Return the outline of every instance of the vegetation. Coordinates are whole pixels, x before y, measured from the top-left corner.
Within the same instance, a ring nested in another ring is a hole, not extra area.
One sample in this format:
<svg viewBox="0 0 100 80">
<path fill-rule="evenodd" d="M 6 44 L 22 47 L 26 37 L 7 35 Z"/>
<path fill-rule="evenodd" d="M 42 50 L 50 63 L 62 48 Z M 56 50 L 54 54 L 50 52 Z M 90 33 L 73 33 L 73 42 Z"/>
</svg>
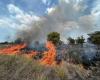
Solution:
<svg viewBox="0 0 100 80">
<path fill-rule="evenodd" d="M 6 41 L 1 43 L 0 44 L 4 44 L 2 45 L 7 44 L 8 44 L 10 43 Z"/>
<path fill-rule="evenodd" d="M 100 31 L 97 31 L 95 32 L 87 35 L 91 36 L 87 39 L 92 43 L 98 45 L 100 45 Z"/>
<path fill-rule="evenodd" d="M 83 36 L 79 37 L 76 39 L 76 40 L 70 37 L 68 38 L 69 44 L 73 45 L 74 44 L 79 44 L 84 45 L 82 44 L 86 41 L 85 40 Z"/>
<path fill-rule="evenodd" d="M 100 61 L 99 61 L 95 63 L 96 65 L 95 67 L 91 66 L 91 69 L 92 70 L 87 70 L 83 68 L 81 56 L 80 57 L 81 53 L 84 53 L 83 48 L 79 48 L 79 46 L 73 44 L 77 43 L 78 45 L 81 44 L 82 46 L 85 41 L 84 37 L 82 35 L 80 38 L 79 36 L 76 40 L 72 38 L 68 38 L 69 42 L 72 46 L 67 48 L 66 52 L 63 56 L 65 59 L 65 61 L 62 61 L 62 63 L 58 65 L 51 66 L 47 66 L 41 65 L 38 59 L 40 59 L 44 56 L 43 54 L 39 54 L 34 57 L 35 58 L 30 58 L 30 59 L 25 57 L 24 54 L 20 55 L 1 55 L 0 53 L 0 80 L 32 80 L 99 80 L 100 78 Z M 60 41 L 60 34 L 56 32 L 51 32 L 50 34 L 49 32 L 47 39 L 48 41 L 52 41 L 55 45 L 59 46 L 61 46 L 56 44 L 61 44 L 64 42 Z M 88 35 L 90 36 L 88 40 L 92 43 L 98 45 L 100 45 L 100 30 L 99 32 L 95 32 Z M 20 43 L 21 41 L 22 40 L 18 39 L 13 43 Z M 70 58 L 73 63 L 68 63 L 67 58 Z M 90 60 L 89 63 L 85 58 L 86 63 L 88 63 L 90 64 Z M 90 65 L 88 66 L 85 64 L 86 67 L 89 67 Z"/>
<path fill-rule="evenodd" d="M 0 80 L 9 80 L 7 79 L 12 80 L 87 80 L 87 79 L 89 80 L 88 75 L 88 71 L 84 69 L 79 65 L 67 64 L 69 63 L 64 62 L 59 66 L 55 66 L 51 67 L 45 66 L 38 64 L 38 62 L 30 59 L 25 58 L 22 54 L 22 56 L 16 56 L 0 55 Z"/>
<path fill-rule="evenodd" d="M 47 35 L 47 39 L 48 41 L 52 41 L 53 43 L 53 44 L 57 45 L 60 41 L 60 34 L 57 32 L 52 32 Z"/>
<path fill-rule="evenodd" d="M 96 46 L 97 51 L 96 54 L 97 52 L 96 56 L 96 60 L 100 61 L 100 31 L 97 31 L 95 32 L 87 35 L 89 35 L 88 41 L 91 42 L 91 43 L 96 45 L 97 47 Z"/>
<path fill-rule="evenodd" d="M 68 38 L 69 44 L 73 45 L 71 44 L 75 44 L 75 39 L 74 39 L 70 37 Z"/>
<path fill-rule="evenodd" d="M 79 44 L 83 44 L 85 41 L 84 37 L 82 35 L 80 38 L 79 36 L 76 40 L 76 43 Z"/>
</svg>

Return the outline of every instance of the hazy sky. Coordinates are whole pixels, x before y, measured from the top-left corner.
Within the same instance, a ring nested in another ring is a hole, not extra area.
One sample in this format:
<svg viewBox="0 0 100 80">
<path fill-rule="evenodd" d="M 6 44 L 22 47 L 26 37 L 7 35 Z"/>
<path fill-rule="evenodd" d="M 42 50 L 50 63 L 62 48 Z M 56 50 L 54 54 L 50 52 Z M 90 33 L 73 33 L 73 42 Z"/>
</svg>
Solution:
<svg viewBox="0 0 100 80">
<path fill-rule="evenodd" d="M 42 36 L 47 33 L 52 31 L 56 31 L 61 33 L 61 36 L 62 40 L 67 40 L 65 39 L 69 36 L 76 37 L 82 35 L 86 36 L 87 33 L 92 32 L 97 30 L 100 31 L 100 0 L 0 0 L 0 41 L 2 41 L 13 40 L 16 36 L 16 32 L 25 30 L 23 31 L 31 31 L 29 30 L 30 28 L 33 35 L 36 31 L 37 31 L 38 34 L 42 34 L 41 35 L 36 35 L 39 37 Z M 40 28 L 38 29 L 40 30 L 34 30 L 37 29 L 36 27 Z M 34 23 L 36 23 L 40 26 L 39 27 L 38 26 Z M 32 31 L 32 30 L 35 31 L 34 33 Z M 25 33 L 28 35 L 30 34 Z M 38 39 L 40 38 L 36 38 Z"/>
</svg>

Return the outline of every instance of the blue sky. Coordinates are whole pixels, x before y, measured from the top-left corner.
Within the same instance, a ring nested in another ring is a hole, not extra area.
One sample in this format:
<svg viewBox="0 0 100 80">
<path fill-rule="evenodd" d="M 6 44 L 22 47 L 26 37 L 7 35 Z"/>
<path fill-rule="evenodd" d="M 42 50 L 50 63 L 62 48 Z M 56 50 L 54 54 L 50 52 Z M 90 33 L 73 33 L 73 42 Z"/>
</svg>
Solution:
<svg viewBox="0 0 100 80">
<path fill-rule="evenodd" d="M 100 18 L 100 0 L 0 0 L 0 42 L 5 41 L 9 41 L 15 39 L 16 35 L 16 32 L 24 31 L 33 26 L 35 22 L 38 22 L 40 29 L 41 27 L 40 31 L 38 30 L 39 31 L 38 34 L 43 34 L 38 36 L 38 37 L 43 36 L 43 35 L 48 33 L 51 31 L 56 31 L 61 33 L 62 40 L 64 40 L 69 36 L 76 37 L 82 35 L 83 35 L 86 37 L 87 37 L 86 34 L 90 32 L 92 32 L 98 30 L 100 31 L 100 22 L 99 24 Z M 36 26 L 33 28 L 30 29 L 33 30 L 35 33 L 34 29 L 36 28 Z"/>
<path fill-rule="evenodd" d="M 58 0 L 46 0 L 48 1 L 44 0 L 0 0 L 0 11 L 1 9 L 0 14 L 3 15 L 7 15 L 8 14 L 9 15 L 7 8 L 7 5 L 12 4 L 13 4 L 23 10 L 29 12 L 29 11 L 33 11 L 35 14 L 36 12 L 36 16 L 38 14 L 39 15 L 44 15 L 44 13 L 48 6 L 49 7 L 56 5 L 58 2 Z"/>
</svg>

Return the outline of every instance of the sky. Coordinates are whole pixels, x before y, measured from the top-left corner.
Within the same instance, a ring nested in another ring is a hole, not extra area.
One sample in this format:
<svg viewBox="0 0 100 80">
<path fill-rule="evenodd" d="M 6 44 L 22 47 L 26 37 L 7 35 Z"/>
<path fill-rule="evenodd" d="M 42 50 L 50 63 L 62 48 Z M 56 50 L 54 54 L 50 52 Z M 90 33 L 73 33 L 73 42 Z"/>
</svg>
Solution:
<svg viewBox="0 0 100 80">
<path fill-rule="evenodd" d="M 86 34 L 94 31 L 100 31 L 100 0 L 0 0 L 0 42 L 9 41 L 16 39 L 16 34 L 17 36 L 18 37 L 22 37 L 22 39 L 26 39 L 27 38 L 31 40 L 41 40 L 45 39 L 45 37 L 49 32 L 56 31 L 60 33 L 61 35 L 61 39 L 66 42 L 66 38 L 70 36 L 74 38 L 75 38 L 79 36 L 84 35 L 84 37 L 88 37 L 87 36 Z M 24 35 L 22 34 L 23 32 L 24 34 Z M 26 35 L 28 36 L 25 36 Z"/>
</svg>

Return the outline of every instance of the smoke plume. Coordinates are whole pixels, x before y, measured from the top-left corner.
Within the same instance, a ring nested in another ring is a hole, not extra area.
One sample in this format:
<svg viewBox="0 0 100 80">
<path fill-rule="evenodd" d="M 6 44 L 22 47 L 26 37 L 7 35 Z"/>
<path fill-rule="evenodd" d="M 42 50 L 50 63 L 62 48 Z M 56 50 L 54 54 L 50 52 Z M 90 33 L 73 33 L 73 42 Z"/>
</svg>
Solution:
<svg viewBox="0 0 100 80">
<path fill-rule="evenodd" d="M 21 38 L 21 39 L 29 44 L 30 44 L 34 41 L 46 40 L 46 37 L 49 32 L 55 31 L 60 33 L 61 35 L 62 36 L 67 37 L 63 35 L 65 34 L 64 33 L 68 32 L 66 31 L 71 31 L 73 29 L 78 31 L 78 30 L 83 32 L 87 32 L 90 31 L 93 27 L 95 23 L 94 19 L 95 21 L 94 15 L 90 14 L 86 15 L 83 15 L 85 10 L 88 7 L 84 4 L 84 0 L 77 1 L 71 0 L 65 1 L 67 0 L 59 0 L 59 4 L 54 7 L 50 8 L 48 8 L 46 12 L 47 12 L 47 15 L 43 16 L 44 17 L 39 17 L 39 20 L 36 21 L 32 23 L 32 21 L 29 25 L 28 24 L 26 29 L 24 29 L 18 30 L 17 37 L 17 38 Z"/>
</svg>

